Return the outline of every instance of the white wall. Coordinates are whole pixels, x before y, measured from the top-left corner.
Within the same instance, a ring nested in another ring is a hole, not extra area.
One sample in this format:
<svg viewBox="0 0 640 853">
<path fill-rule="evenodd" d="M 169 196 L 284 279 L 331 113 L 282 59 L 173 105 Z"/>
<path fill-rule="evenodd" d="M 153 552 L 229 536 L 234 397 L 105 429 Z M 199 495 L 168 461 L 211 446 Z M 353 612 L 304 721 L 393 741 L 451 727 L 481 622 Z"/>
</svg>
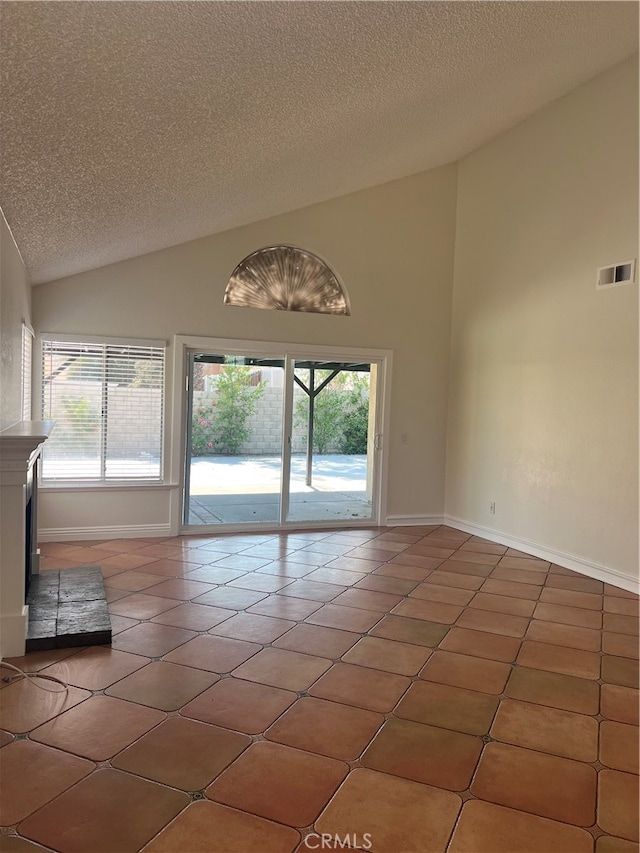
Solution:
<svg viewBox="0 0 640 853">
<path fill-rule="evenodd" d="M 22 321 L 30 322 L 30 290 L 23 262 L 1 210 L 0 211 L 0 391 L 0 431 L 22 420 L 21 399 L 21 367 Z"/>
<path fill-rule="evenodd" d="M 454 164 L 247 226 L 34 288 L 33 295 L 34 323 L 37 331 L 168 339 L 177 334 L 394 350 L 388 511 L 391 516 L 442 514 L 444 495 L 444 454 L 450 342 L 450 321 L 457 168 Z M 279 242 L 294 244 L 318 253 L 338 273 L 350 294 L 352 317 L 347 317 L 223 307 L 224 288 L 236 264 L 253 250 Z M 78 518 L 113 527 L 169 522 L 169 493 L 112 492 L 110 497 L 86 491 L 76 494 L 42 491 L 39 523 L 46 529 L 79 528 Z M 153 520 L 144 505 L 148 497 L 154 504 Z M 399 433 L 409 434 L 409 444 L 400 445 Z"/>
<path fill-rule="evenodd" d="M 596 267 L 638 257 L 638 62 L 628 61 L 572 92 L 466 158 L 459 165 L 452 336 L 452 363 L 447 446 L 446 513 L 451 516 L 632 577 L 638 573 L 638 284 L 595 292 Z M 491 500 L 496 502 L 496 515 L 488 513 Z"/>
</svg>

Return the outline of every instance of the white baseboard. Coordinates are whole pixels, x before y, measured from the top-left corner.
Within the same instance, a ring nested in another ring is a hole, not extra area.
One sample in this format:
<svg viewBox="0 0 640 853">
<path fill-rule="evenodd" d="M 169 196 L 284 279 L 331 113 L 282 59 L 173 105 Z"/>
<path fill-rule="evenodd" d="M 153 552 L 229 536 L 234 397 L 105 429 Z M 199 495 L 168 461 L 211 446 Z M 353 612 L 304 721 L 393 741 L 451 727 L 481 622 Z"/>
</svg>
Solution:
<svg viewBox="0 0 640 853">
<path fill-rule="evenodd" d="M 53 542 L 137 538 L 167 538 L 172 536 L 170 524 L 133 525 L 129 526 L 110 526 L 75 528 L 58 528 L 42 529 L 38 531 L 38 542 Z"/>
<path fill-rule="evenodd" d="M 440 525 L 444 524 L 444 516 L 440 515 L 388 515 L 385 522 L 386 526 L 392 527 L 399 526 L 423 526 Z"/>
<path fill-rule="evenodd" d="M 486 527 L 451 516 L 445 516 L 445 523 L 450 526 L 466 532 L 515 549 L 587 576 L 638 594 L 640 590 L 639 579 L 626 574 L 594 563 L 574 555 L 569 554 L 523 539 L 509 535 L 497 530 Z"/>
</svg>

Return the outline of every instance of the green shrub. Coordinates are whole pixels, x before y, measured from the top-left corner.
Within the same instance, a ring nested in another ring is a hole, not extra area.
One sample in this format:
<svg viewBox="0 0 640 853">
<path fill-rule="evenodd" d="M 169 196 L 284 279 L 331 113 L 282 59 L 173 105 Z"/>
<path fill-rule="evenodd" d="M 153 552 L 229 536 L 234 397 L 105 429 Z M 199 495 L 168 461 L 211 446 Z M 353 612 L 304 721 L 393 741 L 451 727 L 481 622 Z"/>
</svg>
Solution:
<svg viewBox="0 0 640 853">
<path fill-rule="evenodd" d="M 330 447 L 337 445 L 342 453 L 366 453 L 367 449 L 369 376 L 356 373 L 341 372 L 315 397 L 314 412 L 314 450 L 320 454 L 326 453 Z M 308 396 L 297 401 L 295 416 L 295 425 L 308 427 Z M 331 373 L 327 370 L 316 370 L 316 385 L 320 385 Z"/>
<path fill-rule="evenodd" d="M 214 429 L 215 413 L 215 403 L 208 405 L 203 405 L 194 410 L 192 421 L 191 446 L 191 452 L 192 456 L 212 455 L 215 452 L 214 447 L 215 427 Z"/>
<path fill-rule="evenodd" d="M 263 394 L 263 385 L 250 386 L 250 371 L 248 367 L 226 365 L 218 376 L 215 387 L 217 395 L 215 424 L 216 428 L 216 435 L 214 439 L 214 447 L 219 454 L 237 455 L 241 447 L 250 436 L 251 431 L 247 424 L 248 419 L 255 411 L 258 399 Z"/>
<path fill-rule="evenodd" d="M 263 385 L 250 386 L 250 369 L 245 366 L 225 365 L 216 378 L 215 385 L 216 401 L 197 408 L 193 413 L 191 451 L 194 456 L 215 454 L 236 455 L 252 433 L 246 422 L 255 411 L 258 399 L 263 394 Z"/>
<path fill-rule="evenodd" d="M 338 375 L 316 396 L 314 404 L 313 432 L 313 449 L 323 455 L 332 444 L 337 443 L 342 433 L 342 424 L 344 403 L 341 389 L 344 383 L 344 376 Z M 308 429 L 308 413 L 309 399 L 306 395 L 297 401 L 295 415 L 295 424 Z M 316 385 L 324 381 L 331 372 L 327 370 L 317 370 L 315 375 Z M 303 380 L 308 386 L 308 379 Z"/>
<path fill-rule="evenodd" d="M 62 405 L 69 428 L 76 436 L 81 437 L 88 436 L 97 431 L 99 419 L 98 413 L 87 398 L 78 396 L 63 398 Z"/>
<path fill-rule="evenodd" d="M 368 401 L 360 401 L 355 408 L 350 411 L 344 416 L 343 423 L 343 434 L 340 448 L 342 453 L 349 454 L 366 454 L 367 447 L 369 409 Z"/>
</svg>

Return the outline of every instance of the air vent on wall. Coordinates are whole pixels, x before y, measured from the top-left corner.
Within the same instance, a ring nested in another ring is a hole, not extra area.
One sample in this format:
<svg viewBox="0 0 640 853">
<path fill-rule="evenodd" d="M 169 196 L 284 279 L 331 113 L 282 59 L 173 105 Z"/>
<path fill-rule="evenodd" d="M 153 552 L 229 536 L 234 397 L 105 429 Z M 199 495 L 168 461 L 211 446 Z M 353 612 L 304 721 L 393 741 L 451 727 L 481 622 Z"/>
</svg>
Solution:
<svg viewBox="0 0 640 853">
<path fill-rule="evenodd" d="M 621 263 L 598 268 L 597 277 L 596 289 L 603 289 L 631 283 L 634 281 L 636 260 L 635 259 Z"/>
</svg>

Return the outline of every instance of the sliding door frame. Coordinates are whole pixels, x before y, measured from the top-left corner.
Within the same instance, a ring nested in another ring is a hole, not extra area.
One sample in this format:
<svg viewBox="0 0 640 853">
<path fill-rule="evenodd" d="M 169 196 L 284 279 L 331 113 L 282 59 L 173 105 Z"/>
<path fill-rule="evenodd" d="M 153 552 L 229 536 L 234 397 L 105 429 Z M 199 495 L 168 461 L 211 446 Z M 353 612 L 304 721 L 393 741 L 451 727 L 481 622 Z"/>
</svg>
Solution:
<svg viewBox="0 0 640 853">
<path fill-rule="evenodd" d="M 290 397 L 293 393 L 292 373 L 295 359 L 360 363 L 369 362 L 377 366 L 376 377 L 375 445 L 377 456 L 374 462 L 373 504 L 376 514 L 370 519 L 359 519 L 356 526 L 377 526 L 385 524 L 387 509 L 388 458 L 392 367 L 393 354 L 391 350 L 315 345 L 284 342 L 272 342 L 180 335 L 173 337 L 173 375 L 171 401 L 167 409 L 167 416 L 170 410 L 170 481 L 179 486 L 173 490 L 170 511 L 171 530 L 177 533 L 216 533 L 275 530 L 279 532 L 298 529 L 354 527 L 353 521 L 343 520 L 292 522 L 285 521 L 288 512 L 289 482 L 281 482 L 281 496 L 280 523 L 264 522 L 233 524 L 199 525 L 185 525 L 183 517 L 188 475 L 186 462 L 189 426 L 188 410 L 189 406 L 188 370 L 191 352 L 210 352 L 219 354 L 263 357 L 267 356 L 280 357 L 285 359 L 283 440 L 282 449 L 282 471 L 288 473 L 290 469 L 292 421 L 292 407 Z"/>
</svg>

